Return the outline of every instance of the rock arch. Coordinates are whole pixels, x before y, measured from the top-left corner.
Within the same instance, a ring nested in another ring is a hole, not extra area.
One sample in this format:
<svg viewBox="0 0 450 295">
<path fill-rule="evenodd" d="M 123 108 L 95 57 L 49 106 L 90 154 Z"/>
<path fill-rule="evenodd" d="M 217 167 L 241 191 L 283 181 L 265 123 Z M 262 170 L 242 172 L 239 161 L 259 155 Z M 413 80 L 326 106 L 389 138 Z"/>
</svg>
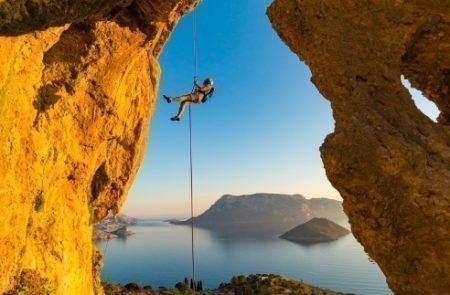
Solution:
<svg viewBox="0 0 450 295">
<path fill-rule="evenodd" d="M 392 1 L 276 0 L 268 10 L 268 16 L 282 40 L 309 66 L 312 72 L 312 80 L 324 97 L 330 100 L 336 124 L 334 132 L 327 137 L 320 150 L 328 178 L 343 197 L 345 211 L 349 217 L 353 233 L 371 257 L 378 263 L 385 274 L 390 288 L 397 294 L 443 294 L 450 290 L 450 143 L 449 108 L 450 5 L 445 1 Z M 430 99 L 436 103 L 440 110 L 439 125 L 433 122 L 417 109 L 400 80 L 401 74 L 405 76 Z"/>
</svg>

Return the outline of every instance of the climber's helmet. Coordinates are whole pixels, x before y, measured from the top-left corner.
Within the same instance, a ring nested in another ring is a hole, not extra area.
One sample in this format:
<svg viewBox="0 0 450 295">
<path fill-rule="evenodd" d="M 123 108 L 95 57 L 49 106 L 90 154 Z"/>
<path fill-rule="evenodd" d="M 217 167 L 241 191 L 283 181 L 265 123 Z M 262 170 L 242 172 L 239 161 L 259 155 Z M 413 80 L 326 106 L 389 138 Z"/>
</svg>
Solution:
<svg viewBox="0 0 450 295">
<path fill-rule="evenodd" d="M 203 82 L 204 85 L 208 85 L 213 86 L 214 82 L 213 79 L 208 77 L 209 78 L 206 78 Z"/>
</svg>

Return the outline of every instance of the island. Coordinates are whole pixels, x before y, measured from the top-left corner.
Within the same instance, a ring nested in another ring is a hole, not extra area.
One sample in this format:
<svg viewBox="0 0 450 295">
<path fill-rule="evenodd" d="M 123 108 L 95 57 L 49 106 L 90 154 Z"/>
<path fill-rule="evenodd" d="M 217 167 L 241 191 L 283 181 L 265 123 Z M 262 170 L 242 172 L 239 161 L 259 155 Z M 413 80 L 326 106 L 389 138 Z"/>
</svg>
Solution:
<svg viewBox="0 0 450 295">
<path fill-rule="evenodd" d="M 297 225 L 305 222 L 315 217 L 324 217 L 335 221 L 346 220 L 346 216 L 343 210 L 341 202 L 336 200 L 324 198 L 315 198 L 309 199 L 299 194 L 289 195 L 283 194 L 259 193 L 258 194 L 235 196 L 231 195 L 224 195 L 207 210 L 199 216 L 194 218 L 195 226 L 232 234 L 244 233 L 247 234 L 270 234 L 278 236 Z M 171 221 L 172 224 L 186 225 L 191 225 L 191 219 L 180 221 Z"/>
<path fill-rule="evenodd" d="M 121 214 L 114 216 L 110 213 L 107 217 L 98 223 L 94 225 L 94 240 L 102 240 L 120 237 L 123 238 L 127 237 L 133 234 L 133 231 L 128 230 L 127 226 L 137 224 L 138 219 Z"/>
<path fill-rule="evenodd" d="M 303 243 L 307 244 L 314 243 L 331 241 L 336 240 L 350 233 L 350 231 L 343 227 L 325 218 L 313 218 L 305 223 L 297 226 L 280 236 L 280 238 L 299 243 Z"/>
</svg>

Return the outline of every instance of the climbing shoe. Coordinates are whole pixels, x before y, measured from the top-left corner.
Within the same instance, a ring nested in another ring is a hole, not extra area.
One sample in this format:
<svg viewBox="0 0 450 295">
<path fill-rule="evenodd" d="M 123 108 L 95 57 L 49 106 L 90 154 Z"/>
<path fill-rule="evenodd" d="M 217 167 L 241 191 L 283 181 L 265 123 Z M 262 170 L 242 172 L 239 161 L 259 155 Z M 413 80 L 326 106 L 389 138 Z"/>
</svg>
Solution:
<svg viewBox="0 0 450 295">
<path fill-rule="evenodd" d="M 180 121 L 180 118 L 179 118 L 175 116 L 175 117 L 170 118 L 170 120 L 175 121 Z"/>
<path fill-rule="evenodd" d="M 163 98 L 169 103 L 171 103 L 171 101 L 170 97 L 169 97 L 165 95 L 163 95 Z"/>
</svg>

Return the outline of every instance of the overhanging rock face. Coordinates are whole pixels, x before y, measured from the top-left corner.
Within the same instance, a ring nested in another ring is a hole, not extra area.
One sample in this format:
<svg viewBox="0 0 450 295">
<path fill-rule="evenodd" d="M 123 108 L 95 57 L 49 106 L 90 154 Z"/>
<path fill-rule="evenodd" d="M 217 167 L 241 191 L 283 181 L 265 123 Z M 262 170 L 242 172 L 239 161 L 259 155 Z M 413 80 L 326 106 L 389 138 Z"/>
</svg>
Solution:
<svg viewBox="0 0 450 295">
<path fill-rule="evenodd" d="M 309 66 L 312 72 L 312 80 L 324 97 L 330 101 L 336 123 L 334 133 L 327 137 L 321 151 L 328 177 L 343 197 L 345 211 L 349 217 L 353 233 L 368 253 L 379 265 L 386 276 L 390 287 L 396 294 L 447 294 L 450 289 L 450 54 L 450 2 L 429 0 L 402 1 L 312 0 L 276 0 L 268 10 L 268 16 L 282 40 Z M 402 74 L 438 106 L 441 112 L 436 124 L 417 109 L 408 91 L 401 83 Z"/>
<path fill-rule="evenodd" d="M 149 121 L 154 108 L 160 73 L 157 58 L 169 35 L 181 16 L 193 8 L 199 0 L 150 0 L 120 1 L 7 0 L 0 2 L 0 204 L 2 215 L 0 222 L 0 294 L 6 291 L 17 292 L 27 290 L 33 294 L 85 294 L 102 293 L 98 276 L 101 259 L 92 242 L 92 222 L 103 218 L 109 210 L 119 211 L 143 157 Z"/>
</svg>

